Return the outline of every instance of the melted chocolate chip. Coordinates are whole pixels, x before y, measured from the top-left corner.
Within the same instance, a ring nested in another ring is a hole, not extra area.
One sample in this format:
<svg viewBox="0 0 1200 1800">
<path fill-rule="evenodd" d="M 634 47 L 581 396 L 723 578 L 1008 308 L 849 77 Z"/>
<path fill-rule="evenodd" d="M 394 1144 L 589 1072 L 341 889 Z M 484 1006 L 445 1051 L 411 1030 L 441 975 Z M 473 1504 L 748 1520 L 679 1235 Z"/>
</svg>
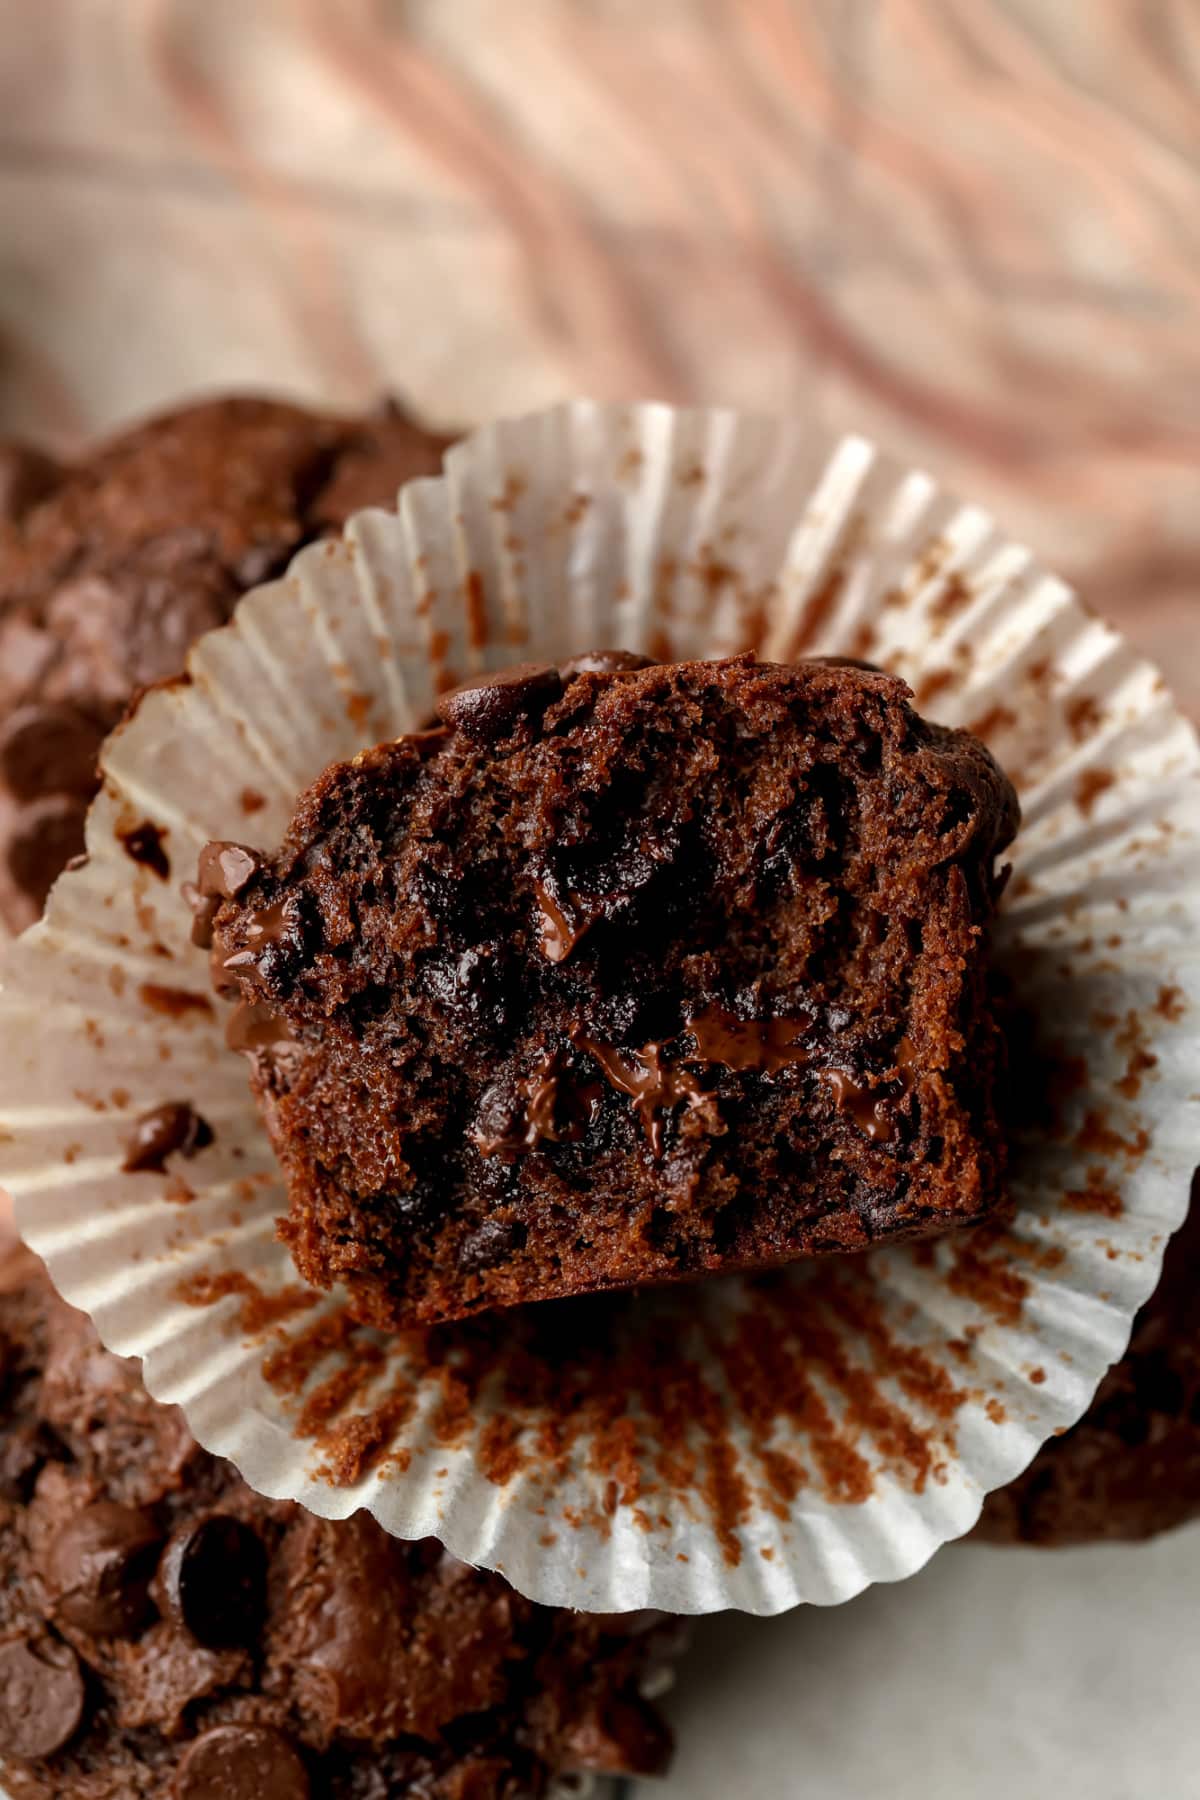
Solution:
<svg viewBox="0 0 1200 1800">
<path fill-rule="evenodd" d="M 35 1640 L 14 1640 L 0 1646 L 0 1753 L 28 1761 L 52 1755 L 68 1742 L 80 1724 L 84 1701 L 84 1682 L 74 1650 L 60 1640 L 47 1637 Z"/>
<path fill-rule="evenodd" d="M 486 1220 L 464 1240 L 458 1251 L 457 1259 L 458 1267 L 465 1273 L 481 1271 L 505 1260 L 524 1247 L 527 1240 L 527 1228 L 521 1221 L 493 1219 Z"/>
<path fill-rule="evenodd" d="M 510 1106 L 501 1114 L 500 1129 L 495 1129 L 485 1117 L 472 1135 L 472 1140 L 483 1157 L 499 1156 L 510 1162 L 542 1141 L 574 1142 L 584 1135 L 599 1105 L 601 1089 L 597 1083 L 575 1081 L 563 1088 L 563 1054 L 557 1050 L 544 1057 L 530 1076 L 517 1083 L 517 1108 Z"/>
<path fill-rule="evenodd" d="M 508 735 L 523 719 L 538 717 L 562 692 L 562 680 L 557 669 L 550 664 L 522 664 L 507 670 L 466 683 L 441 696 L 436 703 L 437 717 L 473 740 L 482 742 Z"/>
<path fill-rule="evenodd" d="M 853 1121 L 871 1141 L 892 1142 L 896 1134 L 895 1107 L 913 1088 L 917 1060 L 911 1041 L 906 1036 L 898 1046 L 894 1071 L 887 1081 L 887 1091 L 865 1085 L 849 1072 L 838 1068 L 824 1069 L 822 1074 L 830 1089 L 835 1105 Z"/>
<path fill-rule="evenodd" d="M 559 1076 L 550 1066 L 523 1084 L 526 1096 L 525 1110 L 527 1126 L 527 1135 L 532 1135 L 535 1142 L 540 1138 L 553 1138 L 555 1134 L 554 1120 L 559 1083 Z"/>
<path fill-rule="evenodd" d="M 202 893 L 198 885 L 191 882 L 184 882 L 181 887 L 183 897 L 193 914 L 193 922 L 191 930 L 191 941 L 197 948 L 210 949 L 213 941 L 213 924 L 222 899 L 219 895 Z"/>
<path fill-rule="evenodd" d="M 855 1124 L 871 1141 L 890 1141 L 893 1133 L 887 1101 L 843 1070 L 830 1069 L 823 1072 L 836 1108 L 852 1119 Z"/>
<path fill-rule="evenodd" d="M 265 1604 L 267 1552 L 256 1532 L 232 1517 L 216 1513 L 177 1532 L 168 1543 L 161 1560 L 156 1581 L 156 1596 L 163 1614 L 208 1648 L 249 1646 L 257 1640 Z"/>
<path fill-rule="evenodd" d="M 811 1052 L 800 1040 L 813 1022 L 807 1018 L 777 1018 L 742 1020 L 715 1003 L 685 1023 L 695 1041 L 699 1059 L 706 1063 L 719 1063 L 734 1071 L 755 1070 L 773 1074 L 785 1067 L 811 1061 Z"/>
<path fill-rule="evenodd" d="M 653 666 L 653 659 L 641 654 L 622 650 L 602 649 L 581 653 L 559 665 L 559 672 L 565 681 L 584 673 L 606 674 L 627 673 Z"/>
<path fill-rule="evenodd" d="M 95 722 L 72 704 L 41 701 L 13 709 L 0 727 L 0 773 L 15 799 L 26 801 L 56 792 L 91 797 L 96 781 L 96 761 L 103 734 Z"/>
<path fill-rule="evenodd" d="M 141 1116 L 136 1122 L 122 1167 L 125 1172 L 149 1172 L 164 1173 L 166 1158 L 176 1152 L 189 1159 L 214 1141 L 212 1129 L 188 1102 L 174 1101 L 164 1103 Z"/>
<path fill-rule="evenodd" d="M 203 898 L 233 899 L 240 893 L 263 866 L 263 859 L 259 853 L 243 845 L 226 841 L 212 841 L 200 852 L 196 887 Z"/>
<path fill-rule="evenodd" d="M 633 1100 L 656 1159 L 662 1152 L 662 1115 L 681 1101 L 696 1107 L 709 1096 L 684 1064 L 722 1065 L 736 1072 L 756 1071 L 772 1076 L 787 1066 L 812 1062 L 813 1052 L 800 1041 L 811 1020 L 777 1018 L 742 1020 L 715 1003 L 685 1023 L 696 1044 L 696 1054 L 670 1061 L 663 1056 L 661 1045 L 651 1043 L 638 1052 L 625 1052 L 581 1034 L 574 1040 L 598 1061 L 610 1083 Z M 816 1071 L 828 1086 L 837 1109 L 847 1115 L 872 1141 L 891 1141 L 895 1133 L 895 1106 L 912 1090 L 917 1062 L 911 1042 L 905 1037 L 898 1047 L 894 1071 L 873 1088 L 846 1070 L 829 1066 Z"/>
<path fill-rule="evenodd" d="M 252 974 L 257 973 L 258 960 L 264 951 L 285 938 L 291 925 L 286 901 L 281 900 L 249 913 L 245 928 L 248 944 L 222 960 L 221 967 L 225 970 L 239 969 Z"/>
<path fill-rule="evenodd" d="M 663 1115 L 682 1101 L 690 1108 L 702 1104 L 708 1097 L 691 1071 L 664 1058 L 661 1044 L 649 1043 L 639 1051 L 621 1051 L 612 1045 L 601 1043 L 585 1035 L 579 1035 L 576 1042 L 596 1060 L 610 1084 L 633 1099 L 644 1132 L 656 1159 L 661 1156 L 663 1147 Z"/>
<path fill-rule="evenodd" d="M 147 819 L 133 827 L 118 830 L 117 834 L 128 856 L 138 864 L 149 868 L 163 881 L 169 880 L 170 864 L 164 845 L 166 831 Z"/>
<path fill-rule="evenodd" d="M 181 1759 L 174 1783 L 174 1800 L 308 1800 L 311 1788 L 304 1764 L 288 1739 L 275 1729 L 260 1725 L 223 1725 L 210 1730 L 190 1744 Z"/>
<path fill-rule="evenodd" d="M 595 922 L 597 915 L 582 915 L 578 909 L 578 903 L 572 895 L 568 909 L 562 905 L 556 895 L 540 882 L 534 883 L 540 922 L 539 942 L 542 953 L 548 961 L 557 963 L 565 959 Z"/>
<path fill-rule="evenodd" d="M 102 1499 L 75 1516 L 52 1543 L 46 1561 L 46 1579 L 56 1598 L 55 1615 L 69 1625 L 98 1637 L 127 1637 L 137 1630 L 151 1610 L 149 1591 L 162 1535 L 149 1514 Z"/>
</svg>

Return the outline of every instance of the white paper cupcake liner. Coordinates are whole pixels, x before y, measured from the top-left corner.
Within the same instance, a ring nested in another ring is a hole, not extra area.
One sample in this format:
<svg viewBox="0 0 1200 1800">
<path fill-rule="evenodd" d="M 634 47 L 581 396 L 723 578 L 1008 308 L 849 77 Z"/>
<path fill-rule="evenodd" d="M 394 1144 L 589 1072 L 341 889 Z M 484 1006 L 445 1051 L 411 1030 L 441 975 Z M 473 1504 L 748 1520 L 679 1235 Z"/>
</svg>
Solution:
<svg viewBox="0 0 1200 1800">
<path fill-rule="evenodd" d="M 56 885 L 45 920 L 9 951 L 1 999 L 0 1178 L 16 1194 L 21 1231 L 114 1350 L 142 1355 L 151 1392 L 183 1406 L 196 1436 L 261 1490 L 338 1517 L 364 1505 L 398 1535 L 435 1534 L 462 1559 L 498 1569 L 534 1599 L 596 1610 L 777 1611 L 801 1601 L 841 1602 L 874 1581 L 903 1578 L 974 1522 L 985 1493 L 1016 1475 L 1047 1437 L 1080 1417 L 1157 1278 L 1165 1239 L 1182 1218 L 1200 1138 L 1200 748 L 1155 673 L 985 516 L 856 438 L 832 446 L 807 424 L 712 412 L 576 404 L 484 429 L 450 453 L 444 477 L 404 488 L 396 510 L 353 519 L 344 542 L 313 546 L 191 653 L 187 680 L 150 693 L 104 750 L 105 787 L 88 820 L 89 862 Z M 614 645 L 682 659 L 756 648 L 768 659 L 831 651 L 871 657 L 907 676 L 928 714 L 980 730 L 1018 781 L 1026 814 L 998 932 L 1003 957 L 1055 1045 L 1061 1128 L 1025 1134 L 1014 1150 L 1015 1223 L 947 1240 L 801 1266 L 765 1281 L 728 1278 L 565 1314 L 602 1346 L 565 1373 L 505 1319 L 421 1338 L 336 1340 L 339 1300 L 315 1295 L 298 1312 L 251 1303 L 295 1287 L 295 1273 L 273 1230 L 284 1199 L 240 1058 L 229 1051 L 179 889 L 208 838 L 277 844 L 298 792 L 331 761 L 419 724 L 439 688 L 482 669 Z M 133 1121 L 156 1103 L 188 1099 L 214 1128 L 214 1144 L 163 1177 L 120 1170 Z M 297 1434 L 300 1410 L 331 1387 L 388 1453 L 349 1487 L 331 1484 L 329 1447 Z M 331 1345 L 296 1395 L 270 1385 L 263 1366 L 323 1328 Z M 170 879 L 132 861 L 121 835 L 148 820 L 162 831 Z M 233 1272 L 218 1303 L 197 1307 L 180 1297 L 217 1271 Z"/>
</svg>

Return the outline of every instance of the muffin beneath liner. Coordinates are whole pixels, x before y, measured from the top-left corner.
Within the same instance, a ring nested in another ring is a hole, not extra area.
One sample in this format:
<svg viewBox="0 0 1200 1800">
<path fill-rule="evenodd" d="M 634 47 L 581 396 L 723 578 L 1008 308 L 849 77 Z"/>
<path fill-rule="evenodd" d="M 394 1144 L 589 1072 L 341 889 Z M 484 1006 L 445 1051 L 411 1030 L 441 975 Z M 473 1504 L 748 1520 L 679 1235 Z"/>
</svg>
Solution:
<svg viewBox="0 0 1200 1800">
<path fill-rule="evenodd" d="M 669 1733 L 641 1690 L 664 1671 L 677 1629 L 663 1614 L 589 1616 L 535 1606 L 494 1576 L 457 1562 L 432 1541 L 398 1541 L 362 1512 L 337 1523 L 252 1493 L 231 1467 L 196 1446 L 179 1412 L 149 1399 L 135 1365 L 104 1352 L 87 1321 L 60 1301 L 30 1257 L 8 1261 L 0 1305 L 0 1778 L 13 1800 L 237 1800 L 333 1800 L 533 1800 L 569 1771 L 657 1772 L 669 1753 Z"/>
<path fill-rule="evenodd" d="M 266 398 L 238 396 L 198 402 L 135 425 L 66 466 L 24 444 L 0 444 L 0 927 L 16 932 L 37 918 L 52 880 L 83 846 L 86 808 L 98 784 L 95 759 L 137 689 L 178 672 L 194 639 L 227 621 L 245 590 L 282 572 L 298 547 L 341 529 L 352 512 L 370 505 L 390 506 L 404 481 L 437 472 L 450 439 L 426 429 L 391 401 L 363 418 L 338 418 Z"/>
<path fill-rule="evenodd" d="M 1200 1169 L 1193 1180 L 1190 1212 L 1168 1246 L 1158 1287 L 1137 1317 L 1128 1350 L 1105 1376 L 1087 1413 L 1070 1430 L 1046 1443 L 1022 1476 L 987 1497 L 975 1535 L 998 1544 L 1023 1544 L 1050 1548 L 1106 1541 L 1143 1541 L 1200 1517 Z"/>
<path fill-rule="evenodd" d="M 666 666 L 602 651 L 561 664 L 518 668 L 445 694 L 431 727 L 329 769 L 301 800 L 282 850 L 273 858 L 227 843 L 206 850 L 193 899 L 219 991 L 241 995 L 229 1042 L 249 1053 L 254 1086 L 290 1189 L 285 1235 L 302 1276 L 321 1288 L 344 1282 L 355 1316 L 391 1329 L 523 1302 L 772 1265 L 975 1224 L 1003 1204 L 1003 1142 L 994 1104 L 1001 1043 L 986 991 L 987 934 L 1018 812 L 1012 787 L 976 738 L 920 720 L 901 681 L 851 664 L 764 665 L 753 657 Z"/>
</svg>

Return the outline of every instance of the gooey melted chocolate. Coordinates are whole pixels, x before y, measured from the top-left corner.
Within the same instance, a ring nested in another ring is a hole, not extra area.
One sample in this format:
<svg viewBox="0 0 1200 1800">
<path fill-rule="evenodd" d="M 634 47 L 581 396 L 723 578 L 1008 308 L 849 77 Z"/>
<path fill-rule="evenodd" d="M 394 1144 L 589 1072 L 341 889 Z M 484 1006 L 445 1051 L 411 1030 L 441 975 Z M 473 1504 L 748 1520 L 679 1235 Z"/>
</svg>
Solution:
<svg viewBox="0 0 1200 1800">
<path fill-rule="evenodd" d="M 772 1078 L 792 1066 L 813 1067 L 819 1052 L 803 1041 L 815 1021 L 810 1017 L 772 1017 L 743 1020 L 716 1002 L 684 1022 L 696 1050 L 670 1057 L 661 1043 L 648 1043 L 639 1050 L 624 1049 L 577 1030 L 572 1043 L 595 1061 L 610 1086 L 631 1099 L 655 1161 L 663 1154 L 665 1119 L 679 1104 L 693 1110 L 718 1096 L 701 1082 L 702 1073 L 721 1067 L 735 1073 L 757 1073 Z M 572 1141 L 582 1136 L 595 1112 L 596 1084 L 573 1084 L 569 1126 L 562 1125 L 564 1062 L 556 1050 L 520 1085 L 521 1101 L 509 1129 L 501 1135 L 477 1134 L 473 1140 L 483 1156 L 502 1155 L 511 1160 L 544 1142 Z M 898 1045 L 892 1069 L 868 1082 L 843 1067 L 824 1065 L 813 1070 L 827 1086 L 835 1106 L 874 1142 L 892 1142 L 896 1136 L 896 1108 L 914 1089 L 918 1065 L 913 1044 L 904 1036 Z"/>
</svg>

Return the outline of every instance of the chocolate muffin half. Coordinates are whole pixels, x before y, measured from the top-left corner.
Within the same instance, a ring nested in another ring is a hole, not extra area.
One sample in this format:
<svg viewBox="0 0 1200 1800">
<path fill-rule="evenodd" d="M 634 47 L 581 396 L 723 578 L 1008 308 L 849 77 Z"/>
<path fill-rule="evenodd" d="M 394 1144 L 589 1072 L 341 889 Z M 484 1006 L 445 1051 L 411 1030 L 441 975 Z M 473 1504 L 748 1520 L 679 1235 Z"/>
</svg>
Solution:
<svg viewBox="0 0 1200 1800">
<path fill-rule="evenodd" d="M 302 1275 L 319 1286 L 344 1281 L 357 1316 L 392 1328 L 525 1301 L 780 1263 L 975 1222 L 1001 1204 L 1003 1152 L 993 1103 L 1000 1043 L 985 989 L 986 936 L 999 885 L 994 863 L 1017 825 L 1013 789 L 976 739 L 923 723 L 898 679 L 852 667 L 762 665 L 752 658 L 663 666 L 603 652 L 562 666 L 521 668 L 444 696 L 436 726 L 329 769 L 301 801 L 283 848 L 273 857 L 214 845 L 203 859 L 199 903 L 215 920 L 215 979 L 243 997 L 231 1039 L 251 1053 L 253 1080 L 291 1191 L 284 1231 Z"/>
<path fill-rule="evenodd" d="M 68 467 L 17 443 L 0 447 L 0 925 L 16 932 L 39 915 L 51 882 L 83 844 L 83 820 L 96 785 L 97 750 L 138 688 L 178 672 L 195 637 L 227 621 L 244 591 L 280 572 L 303 542 L 341 528 L 350 512 L 371 504 L 391 505 L 403 481 L 437 471 L 448 440 L 426 430 L 391 402 L 363 420 L 328 417 L 268 399 L 233 397 L 189 406 L 136 426 Z"/>
<path fill-rule="evenodd" d="M 198 1449 L 178 1412 L 150 1400 L 134 1365 L 104 1353 L 86 1320 L 59 1301 L 41 1273 L 9 1268 L 0 1308 L 0 1783 L 14 1800 L 480 1800 L 536 1800 L 569 1770 L 655 1772 L 665 1763 L 670 1736 L 641 1691 L 652 1671 L 661 1674 L 675 1626 L 661 1615 L 589 1616 L 535 1606 L 497 1577 L 459 1564 L 435 1543 L 392 1539 L 364 1513 L 338 1523 L 252 1493 L 228 1464 Z"/>
</svg>

